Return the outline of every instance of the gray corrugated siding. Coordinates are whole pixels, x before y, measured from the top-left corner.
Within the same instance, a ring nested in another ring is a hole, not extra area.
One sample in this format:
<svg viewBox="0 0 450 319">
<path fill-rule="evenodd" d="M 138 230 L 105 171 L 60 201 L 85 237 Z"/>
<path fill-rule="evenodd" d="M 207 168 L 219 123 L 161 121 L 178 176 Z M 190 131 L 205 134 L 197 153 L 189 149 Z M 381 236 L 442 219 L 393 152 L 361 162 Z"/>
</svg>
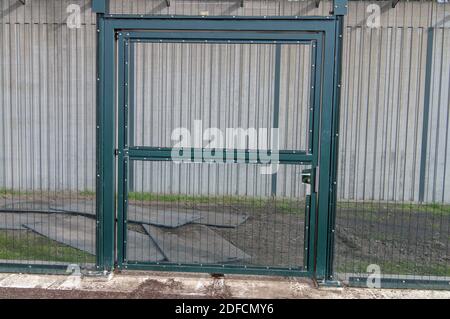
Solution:
<svg viewBox="0 0 450 319">
<path fill-rule="evenodd" d="M 94 189 L 95 173 L 95 76 L 95 44 L 96 28 L 91 15 L 85 15 L 81 29 L 69 29 L 64 23 L 68 1 L 28 1 L 25 8 L 16 1 L 1 0 L 0 5 L 2 11 L 0 23 L 0 101 L 1 105 L 0 110 L 0 188 L 13 189 L 20 191 L 31 190 L 77 190 Z"/>
<path fill-rule="evenodd" d="M 344 92 L 342 97 L 339 186 L 339 198 L 350 199 L 371 199 L 415 201 L 419 200 L 419 177 L 420 173 L 424 104 L 428 27 L 434 27 L 433 49 L 428 140 L 425 171 L 425 201 L 450 201 L 450 175 L 447 167 L 450 157 L 448 150 L 449 136 L 448 125 L 449 121 L 450 49 L 449 15 L 450 5 L 440 5 L 433 2 L 411 2 L 398 4 L 396 9 L 391 9 L 389 1 L 382 4 L 381 28 L 368 28 L 364 20 L 366 3 L 360 2 L 352 2 L 345 32 L 343 76 Z"/>
<path fill-rule="evenodd" d="M 344 39 L 343 92 L 342 99 L 339 168 L 339 199 L 391 200 L 417 201 L 419 197 L 419 182 L 421 159 L 428 28 L 434 27 L 429 124 L 425 172 L 425 201 L 450 202 L 449 92 L 450 88 L 450 4 L 438 4 L 434 1 L 400 2 L 395 9 L 390 8 L 390 1 L 380 2 L 383 14 L 380 28 L 367 28 L 366 22 L 368 2 L 351 1 L 346 24 Z M 0 64 L 0 164 L 0 188 L 27 190 L 94 190 L 95 172 L 95 17 L 89 9 L 90 1 L 32 0 L 24 7 L 14 0 L 0 0 Z M 214 1 L 204 2 L 172 0 L 168 9 L 163 1 L 112 1 L 112 11 L 118 13 L 191 14 L 228 15 L 324 15 L 329 9 L 329 2 L 323 0 L 318 10 L 308 1 L 245 1 L 244 9 L 240 7 L 240 1 Z M 67 17 L 66 8 L 71 2 L 82 6 L 82 24 L 80 29 L 68 29 L 65 23 Z M 279 185 L 292 185 L 278 188 L 279 195 L 299 196 L 291 174 L 287 174 L 284 181 L 278 177 Z M 247 186 L 257 183 L 249 170 L 231 185 L 231 189 L 246 189 L 243 194 L 252 195 L 255 191 L 237 186 L 248 176 Z M 195 192 L 209 192 L 211 174 L 197 174 L 194 184 L 204 185 Z M 240 123 L 252 123 L 249 113 L 239 112 Z M 201 94 L 201 81 L 192 81 L 192 93 Z M 171 85 L 159 96 L 151 96 L 157 100 L 171 95 Z M 149 127 L 160 127 L 160 120 L 148 122 Z M 175 184 L 179 178 L 163 174 L 160 179 L 168 177 Z M 150 184 L 152 191 L 170 191 Z M 293 90 L 285 87 L 293 80 L 284 80 L 282 90 Z M 219 70 L 212 69 L 203 74 L 220 74 Z M 262 53 L 244 53 L 250 56 Z M 207 100 L 202 107 L 209 108 Z M 212 96 L 218 104 L 220 98 Z M 253 120 L 265 122 L 263 118 Z M 180 174 L 175 170 L 169 174 Z M 267 192 L 259 189 L 258 194 Z"/>
</svg>

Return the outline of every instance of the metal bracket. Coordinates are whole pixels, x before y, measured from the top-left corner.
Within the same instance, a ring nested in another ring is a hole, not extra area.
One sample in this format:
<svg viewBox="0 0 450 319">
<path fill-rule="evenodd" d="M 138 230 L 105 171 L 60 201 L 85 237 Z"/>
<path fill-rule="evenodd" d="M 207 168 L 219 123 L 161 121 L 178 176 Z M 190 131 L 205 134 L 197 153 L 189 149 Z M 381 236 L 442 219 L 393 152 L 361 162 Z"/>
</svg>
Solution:
<svg viewBox="0 0 450 319">
<path fill-rule="evenodd" d="M 319 8 L 321 0 L 315 0 L 315 8 Z"/>
<path fill-rule="evenodd" d="M 338 16 L 343 16 L 347 15 L 348 11 L 348 0 L 334 0 L 333 3 L 333 8 L 331 14 Z"/>
<path fill-rule="evenodd" d="M 102 14 L 106 14 L 109 13 L 109 0 L 92 0 L 92 11 L 96 13 Z"/>
</svg>

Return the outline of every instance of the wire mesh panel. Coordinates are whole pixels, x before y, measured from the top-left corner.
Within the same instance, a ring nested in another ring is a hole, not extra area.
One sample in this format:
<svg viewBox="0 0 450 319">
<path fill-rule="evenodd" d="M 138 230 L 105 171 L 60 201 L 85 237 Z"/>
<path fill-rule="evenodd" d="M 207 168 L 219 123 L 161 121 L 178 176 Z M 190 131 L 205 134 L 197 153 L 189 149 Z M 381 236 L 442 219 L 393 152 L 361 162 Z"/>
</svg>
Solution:
<svg viewBox="0 0 450 319">
<path fill-rule="evenodd" d="M 370 3 L 356 1 L 350 2 L 349 15 L 344 36 L 344 57 L 343 78 L 344 88 L 342 98 L 340 147 L 335 257 L 334 268 L 338 279 L 365 286 L 374 284 L 376 278 L 381 278 L 381 285 L 418 287 L 430 285 L 448 287 L 450 272 L 450 196 L 448 163 L 450 154 L 448 150 L 449 140 L 450 36 L 448 18 L 450 5 L 432 1 L 400 2 L 394 10 L 388 3 L 379 3 L 381 17 L 379 25 L 373 25 L 365 11 Z"/>
<path fill-rule="evenodd" d="M 134 48 L 133 64 L 134 89 L 131 96 L 133 109 L 130 116 L 133 122 L 130 128 L 130 146 L 174 147 L 174 138 L 178 128 L 188 129 L 193 135 L 212 128 L 220 130 L 225 140 L 226 128 L 239 128 L 250 134 L 257 134 L 262 129 L 279 128 L 279 149 L 307 150 L 310 133 L 310 88 L 312 56 L 310 44 L 278 44 L 280 51 L 279 80 L 276 76 L 276 45 L 263 43 L 156 43 L 135 43 Z M 257 149 L 259 145 L 242 145 L 241 148 Z M 275 88 L 278 84 L 279 88 L 279 98 L 276 103 Z"/>
<path fill-rule="evenodd" d="M 253 164 L 204 164 L 200 163 L 180 164 L 168 162 L 136 161 L 135 166 L 134 190 L 128 194 L 129 202 L 127 210 L 128 230 L 126 246 L 127 262 L 149 262 L 208 265 L 208 264 L 275 267 L 302 269 L 304 265 L 305 208 L 306 203 L 307 185 L 301 183 L 301 171 L 307 167 L 299 165 L 281 165 L 277 175 L 279 184 L 276 194 L 272 194 L 272 175 L 264 175 L 260 173 L 261 165 Z"/>
<path fill-rule="evenodd" d="M 0 264 L 13 264 L 33 270 L 41 265 L 59 265 L 78 264 L 85 267 L 95 264 L 95 209 L 93 205 L 95 198 L 95 73 L 95 24 L 86 23 L 77 28 L 70 28 L 61 18 L 57 9 L 63 10 L 63 2 L 49 2 L 47 7 L 42 7 L 43 2 L 25 6 L 16 1 L 0 1 L 1 14 L 0 29 L 0 247 Z M 47 23 L 39 23 L 40 19 Z"/>
<path fill-rule="evenodd" d="M 305 271 L 309 232 L 304 230 L 309 216 L 309 185 L 303 184 L 302 172 L 312 167 L 303 163 L 278 164 L 278 158 L 266 166 L 257 159 L 233 157 L 236 152 L 262 151 L 277 154 L 279 149 L 296 151 L 303 154 L 311 153 L 312 111 L 313 45 L 313 41 L 225 40 L 216 39 L 200 40 L 182 38 L 183 31 L 179 33 L 180 40 L 156 40 L 142 32 L 139 38 L 123 43 L 124 56 L 120 55 L 119 64 L 125 66 L 124 75 L 120 75 L 126 98 L 119 97 L 126 115 L 122 118 L 125 133 L 124 152 L 129 155 L 122 158 L 125 179 L 118 182 L 124 184 L 124 249 L 123 256 L 125 265 L 150 263 L 160 265 L 228 266 Z M 179 148 L 202 153 L 199 158 L 179 158 Z M 158 155 L 167 150 L 173 153 L 163 161 L 158 161 Z M 203 156 L 215 157 L 204 161 Z M 223 151 L 223 157 L 216 154 Z"/>
</svg>

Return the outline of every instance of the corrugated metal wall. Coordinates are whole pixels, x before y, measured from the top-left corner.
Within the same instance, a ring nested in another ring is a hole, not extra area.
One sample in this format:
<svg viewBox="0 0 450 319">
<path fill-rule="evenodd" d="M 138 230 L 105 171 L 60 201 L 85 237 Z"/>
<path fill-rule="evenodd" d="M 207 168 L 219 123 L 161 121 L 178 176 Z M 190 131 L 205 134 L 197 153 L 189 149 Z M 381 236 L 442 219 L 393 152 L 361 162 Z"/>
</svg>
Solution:
<svg viewBox="0 0 450 319">
<path fill-rule="evenodd" d="M 400 2 L 395 9 L 391 8 L 391 1 L 378 1 L 382 12 L 380 28 L 369 28 L 367 24 L 369 1 L 351 1 L 345 30 L 341 124 L 339 186 L 339 199 L 391 200 L 418 201 L 422 190 L 425 201 L 450 202 L 449 143 L 450 27 L 450 5 L 429 1 Z M 95 122 L 95 19 L 90 10 L 90 1 L 68 1 L 38 0 L 28 1 L 25 6 L 14 0 L 1 0 L 0 31 L 0 58 L 1 148 L 0 189 L 94 190 L 95 146 L 94 130 Z M 320 7 L 316 9 L 313 1 L 244 1 L 244 7 L 240 6 L 241 1 L 172 1 L 168 8 L 165 1 L 143 1 L 112 1 L 112 11 L 117 13 L 240 15 L 311 15 L 326 14 L 330 7 L 330 1 L 321 1 Z M 69 4 L 79 4 L 81 8 L 81 28 L 69 29 L 65 22 L 69 14 L 66 10 Z M 427 105 L 427 83 L 429 83 L 429 105 Z M 429 112 L 427 122 L 426 108 Z"/>
<path fill-rule="evenodd" d="M 95 86 L 96 32 L 95 21 L 91 14 L 84 14 L 81 28 L 69 29 L 65 21 L 67 17 L 66 8 L 71 1 L 56 1 L 40 0 L 28 1 L 25 7 L 18 1 L 1 0 L 0 5 L 1 10 L 0 21 L 0 151 L 0 189 L 12 190 L 20 192 L 37 191 L 95 190 Z"/>
<path fill-rule="evenodd" d="M 394 10 L 389 1 L 379 3 L 382 11 L 380 27 L 374 28 L 367 27 L 366 9 L 369 2 L 351 2 L 344 35 L 343 87 L 341 122 L 339 189 L 339 198 L 346 199 L 418 201 L 422 182 L 425 201 L 450 202 L 450 177 L 448 167 L 450 156 L 448 148 L 449 132 L 450 42 L 450 4 L 439 4 L 433 1 L 400 2 Z M 429 86 L 429 105 L 426 98 L 427 82 Z M 432 63 L 428 66 L 431 76 L 427 78 L 427 61 Z M 426 120 L 426 109 L 429 109 L 428 124 Z M 427 131 L 423 132 L 424 125 L 429 127 Z"/>
</svg>

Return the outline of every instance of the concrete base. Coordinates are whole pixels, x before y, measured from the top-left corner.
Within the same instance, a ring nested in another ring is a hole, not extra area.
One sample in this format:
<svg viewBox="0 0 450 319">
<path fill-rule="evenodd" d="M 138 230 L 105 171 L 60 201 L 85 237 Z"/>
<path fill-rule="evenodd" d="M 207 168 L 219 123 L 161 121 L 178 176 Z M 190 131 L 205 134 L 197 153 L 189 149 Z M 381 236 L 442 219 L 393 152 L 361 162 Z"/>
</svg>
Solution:
<svg viewBox="0 0 450 319">
<path fill-rule="evenodd" d="M 337 288 L 317 288 L 312 281 L 307 279 L 272 277 L 228 275 L 224 277 L 214 278 L 206 274 L 179 274 L 159 272 L 124 272 L 117 274 L 101 277 L 65 276 L 51 275 L 13 274 L 0 274 L 0 289 L 15 288 L 38 288 L 43 290 L 85 292 L 102 295 L 106 293 L 122 293 L 124 297 L 142 296 L 142 287 L 151 292 L 151 298 L 183 297 L 240 298 L 279 298 L 283 299 L 326 298 L 334 299 L 339 298 L 371 298 L 450 298 L 450 291 L 387 289 L 350 288 L 345 287 Z M 31 292 L 36 293 L 36 291 L 30 289 Z"/>
</svg>

